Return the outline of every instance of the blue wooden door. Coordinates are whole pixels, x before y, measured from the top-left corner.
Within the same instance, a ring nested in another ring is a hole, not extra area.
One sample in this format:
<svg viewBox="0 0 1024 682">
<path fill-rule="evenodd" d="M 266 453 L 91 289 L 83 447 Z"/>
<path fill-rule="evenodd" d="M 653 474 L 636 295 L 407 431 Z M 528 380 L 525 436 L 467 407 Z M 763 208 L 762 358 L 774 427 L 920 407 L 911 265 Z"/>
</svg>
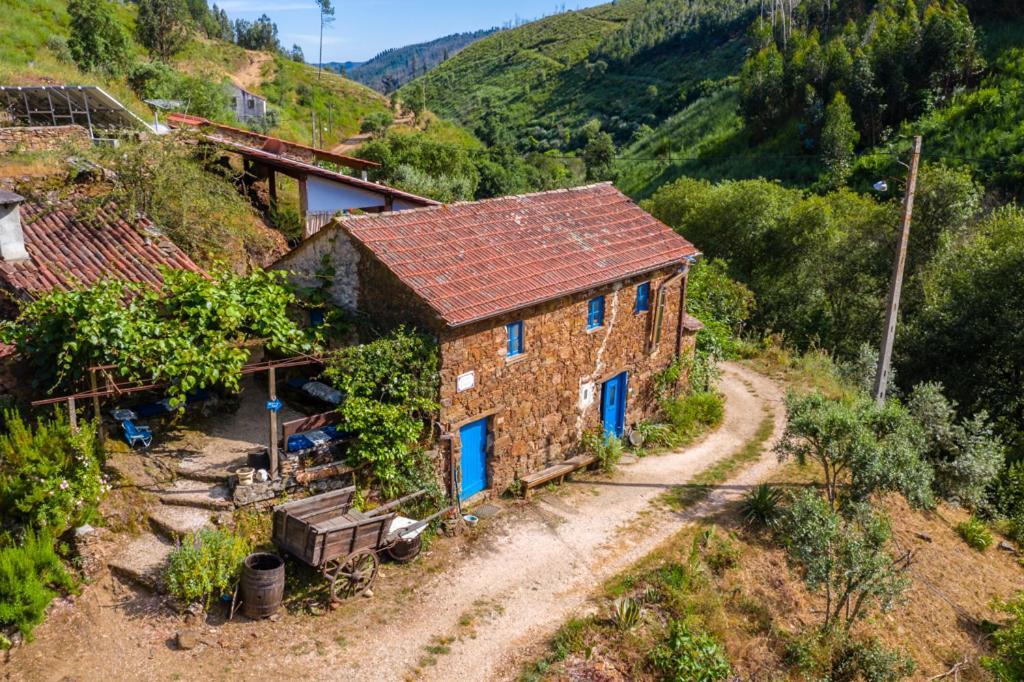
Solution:
<svg viewBox="0 0 1024 682">
<path fill-rule="evenodd" d="M 487 419 L 483 419 L 464 426 L 460 429 L 461 455 L 461 484 L 460 499 L 466 499 L 485 489 L 487 484 L 486 463 L 487 435 Z"/>
<path fill-rule="evenodd" d="M 605 382 L 602 387 L 602 421 L 606 437 L 622 437 L 624 433 L 628 377 L 625 372 Z"/>
</svg>

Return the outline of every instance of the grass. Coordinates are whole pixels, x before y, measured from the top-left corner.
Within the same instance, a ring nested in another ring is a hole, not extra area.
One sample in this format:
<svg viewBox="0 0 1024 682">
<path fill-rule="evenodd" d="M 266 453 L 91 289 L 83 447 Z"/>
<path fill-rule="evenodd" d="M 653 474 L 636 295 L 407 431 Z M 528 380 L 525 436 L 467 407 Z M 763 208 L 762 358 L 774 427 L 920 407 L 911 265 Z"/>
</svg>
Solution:
<svg viewBox="0 0 1024 682">
<path fill-rule="evenodd" d="M 753 437 L 738 451 L 726 458 L 719 461 L 697 474 L 690 483 L 677 486 L 666 493 L 663 499 L 671 508 L 680 511 L 690 508 L 702 500 L 717 486 L 727 481 L 746 466 L 759 458 L 767 441 L 771 437 L 774 427 L 774 417 L 766 407 L 766 413 Z"/>
</svg>

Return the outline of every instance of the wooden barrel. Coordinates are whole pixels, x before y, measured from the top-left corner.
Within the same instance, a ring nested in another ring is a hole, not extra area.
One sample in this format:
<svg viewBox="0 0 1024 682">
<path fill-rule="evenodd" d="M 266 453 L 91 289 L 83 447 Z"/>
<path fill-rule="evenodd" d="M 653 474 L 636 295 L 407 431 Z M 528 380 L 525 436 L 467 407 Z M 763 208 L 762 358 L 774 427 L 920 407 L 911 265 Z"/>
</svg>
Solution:
<svg viewBox="0 0 1024 682">
<path fill-rule="evenodd" d="M 240 588 L 242 603 L 242 610 L 245 616 L 254 619 L 261 619 L 271 616 L 279 609 L 283 599 L 285 576 L 284 560 L 275 554 L 265 553 L 252 553 L 245 559 Z"/>
</svg>

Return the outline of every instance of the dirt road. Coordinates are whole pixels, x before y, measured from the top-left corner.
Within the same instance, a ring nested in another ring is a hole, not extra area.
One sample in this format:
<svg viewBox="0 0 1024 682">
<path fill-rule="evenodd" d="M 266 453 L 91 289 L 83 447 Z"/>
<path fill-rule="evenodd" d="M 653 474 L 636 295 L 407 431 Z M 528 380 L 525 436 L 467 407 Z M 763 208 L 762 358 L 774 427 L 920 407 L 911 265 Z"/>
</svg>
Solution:
<svg viewBox="0 0 1024 682">
<path fill-rule="evenodd" d="M 658 502 L 665 491 L 686 482 L 709 465 L 736 452 L 752 439 L 767 415 L 774 417 L 773 442 L 781 433 L 784 420 L 781 390 L 774 382 L 740 365 L 726 364 L 721 389 L 727 398 L 723 425 L 700 442 L 679 451 L 626 464 L 612 477 L 597 476 L 568 483 L 558 492 L 542 494 L 528 504 L 514 506 L 491 520 L 474 541 L 451 552 L 443 539 L 435 552 L 451 554 L 441 568 L 428 563 L 414 575 L 386 565 L 377 595 L 316 618 L 290 613 L 279 622 L 239 623 L 217 629 L 196 651 L 175 651 L 172 638 L 181 623 L 147 600 L 135 599 L 129 611 L 99 595 L 55 614 L 39 629 L 39 639 L 13 655 L 8 671 L 17 679 L 60 679 L 67 674 L 83 679 L 185 679 L 201 676 L 211 679 L 251 679 L 256 678 L 394 680 L 514 679 L 517 675 L 524 649 L 545 639 L 567 619 L 586 610 L 588 598 L 600 584 L 656 548 L 694 518 L 766 476 L 777 462 L 766 447 L 761 459 L 690 511 L 679 513 Z"/>
<path fill-rule="evenodd" d="M 260 51 L 254 51 L 246 50 L 247 64 L 234 74 L 233 79 L 238 86 L 249 91 L 253 91 L 261 85 L 263 81 L 263 66 L 273 58 L 269 53 Z"/>
</svg>

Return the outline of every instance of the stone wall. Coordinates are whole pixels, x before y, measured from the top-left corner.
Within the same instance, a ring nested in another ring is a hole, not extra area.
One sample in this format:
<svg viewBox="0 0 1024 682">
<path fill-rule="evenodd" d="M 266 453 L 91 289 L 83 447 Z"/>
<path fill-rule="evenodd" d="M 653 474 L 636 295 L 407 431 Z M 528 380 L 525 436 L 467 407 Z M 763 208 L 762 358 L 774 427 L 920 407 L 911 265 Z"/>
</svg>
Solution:
<svg viewBox="0 0 1024 682">
<path fill-rule="evenodd" d="M 441 429 L 452 437 L 453 461 L 459 462 L 458 428 L 467 423 L 489 416 L 488 488 L 497 493 L 505 489 L 517 478 L 574 455 L 585 431 L 599 427 L 601 420 L 601 383 L 623 372 L 628 372 L 627 428 L 654 413 L 653 376 L 671 363 L 678 351 L 687 355 L 694 351 L 695 333 L 680 330 L 680 303 L 683 281 L 670 269 L 656 275 L 589 292 L 460 329 L 441 332 Z M 659 286 L 669 280 L 661 323 L 661 341 L 656 352 L 648 352 Z M 508 358 L 506 323 L 524 321 L 524 354 Z M 600 294 L 606 295 L 604 327 L 587 330 L 587 301 Z M 651 280 L 651 311 L 636 313 L 635 308 L 637 284 Z M 475 387 L 459 393 L 456 378 L 471 371 L 475 374 Z M 589 400 L 583 400 L 583 388 L 589 389 Z"/>
<path fill-rule="evenodd" d="M 322 276 L 333 269 L 333 279 L 325 293 L 335 305 L 347 311 L 356 311 L 358 306 L 360 254 L 354 249 L 349 238 L 340 230 L 329 228 L 307 240 L 272 266 L 272 268 L 286 271 L 290 282 L 300 289 L 315 289 L 322 285 Z"/>
<path fill-rule="evenodd" d="M 17 153 L 51 151 L 59 151 L 69 147 L 83 149 L 91 145 L 91 141 L 87 129 L 77 125 L 66 125 L 49 127 L 14 127 L 0 128 L 0 153 Z"/>
</svg>

